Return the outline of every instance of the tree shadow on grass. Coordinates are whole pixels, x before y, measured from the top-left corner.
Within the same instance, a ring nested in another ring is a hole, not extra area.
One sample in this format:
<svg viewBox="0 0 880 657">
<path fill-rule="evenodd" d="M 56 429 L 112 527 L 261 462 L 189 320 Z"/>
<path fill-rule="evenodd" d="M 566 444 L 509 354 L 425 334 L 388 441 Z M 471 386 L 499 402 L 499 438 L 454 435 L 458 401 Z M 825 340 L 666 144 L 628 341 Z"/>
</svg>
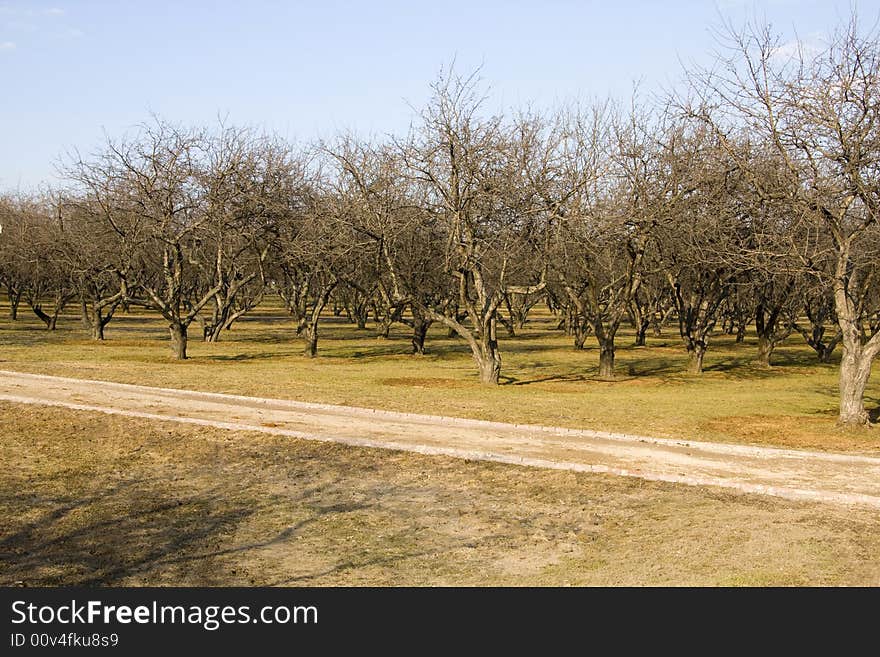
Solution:
<svg viewBox="0 0 880 657">
<path fill-rule="evenodd" d="M 832 370 L 836 370 L 840 364 L 840 354 L 839 350 L 832 354 L 831 360 L 827 363 L 822 363 L 813 350 L 802 349 L 779 348 L 774 351 L 771 360 L 773 366 L 791 368 L 822 368 Z"/>
<path fill-rule="evenodd" d="M 752 355 L 711 357 L 711 351 L 703 365 L 703 373 L 720 373 L 727 379 L 738 381 L 747 381 L 762 380 L 785 375 L 787 370 L 796 367 L 807 367 L 807 365 L 798 359 L 787 363 L 774 358 L 769 368 L 756 363 Z M 650 358 L 642 360 L 634 360 L 627 363 L 630 373 L 636 376 L 653 376 L 673 380 L 698 379 L 700 375 L 692 375 L 687 373 L 687 358 L 682 357 L 672 359 Z"/>
<path fill-rule="evenodd" d="M 25 585 L 114 585 L 128 577 L 148 573 L 170 554 L 178 554 L 215 540 L 251 515 L 253 510 L 243 506 L 232 507 L 223 503 L 224 493 L 218 489 L 200 495 L 178 496 L 159 490 L 155 481 L 140 479 L 100 486 L 90 495 L 60 499 L 32 498 L 30 509 L 20 509 L 30 515 L 33 511 L 33 503 L 48 510 L 40 512 L 36 519 L 18 526 L 11 522 L 12 531 L 0 541 L 0 560 L 5 564 L 1 582 L 6 585 L 21 582 Z M 9 499 L 10 486 L 6 486 L 0 500 L 5 509 L 22 502 Z"/>
<path fill-rule="evenodd" d="M 715 361 L 705 365 L 703 371 L 707 373 L 715 372 L 722 373 L 726 379 L 741 380 L 755 380 L 771 378 L 780 374 L 780 372 L 772 367 L 763 367 L 754 363 L 752 358 L 748 357 L 727 357 Z"/>
<path fill-rule="evenodd" d="M 426 360 L 445 360 L 470 354 L 470 350 L 465 343 L 444 342 L 426 343 L 426 355 L 412 355 L 409 342 L 389 340 L 378 341 L 375 345 L 366 345 L 337 347 L 331 344 L 322 352 L 319 342 L 319 355 L 332 359 L 356 359 L 360 360 L 381 359 L 391 357 Z"/>
<path fill-rule="evenodd" d="M 317 572 L 304 574 L 270 583 L 269 586 L 290 586 L 301 585 L 306 582 L 346 571 L 373 566 L 383 566 L 400 563 L 412 559 L 439 556 L 455 549 L 476 549 L 483 545 L 490 545 L 494 542 L 510 538 L 504 534 L 497 533 L 483 536 L 477 539 L 460 539 L 452 545 L 446 545 L 430 549 L 411 550 L 396 554 L 384 556 L 373 556 L 362 559 L 350 558 Z M 405 538 L 409 537 L 409 531 L 403 531 L 389 538 L 393 541 L 397 538 Z"/>
<path fill-rule="evenodd" d="M 265 539 L 231 547 L 224 547 L 239 526 L 265 507 L 267 501 L 248 502 L 231 498 L 228 489 L 218 487 L 187 496 L 176 497 L 171 491 L 161 491 L 154 480 L 137 479 L 100 487 L 90 495 L 61 499 L 31 498 L 41 507 L 53 507 L 34 520 L 16 527 L 0 541 L 0 559 L 5 565 L 1 584 L 103 586 L 117 585 L 132 577 L 180 572 L 179 582 L 206 578 L 197 572 L 209 572 L 212 560 L 219 557 L 256 550 L 287 541 L 308 525 L 325 515 L 351 512 L 369 507 L 363 504 L 333 504 L 321 506 L 317 501 L 321 489 L 304 490 L 298 501 L 312 504 L 313 515 Z M 0 499 L 5 508 L 12 500 Z"/>
<path fill-rule="evenodd" d="M 105 477 L 84 494 L 59 496 L 38 494 L 22 495 L 20 491 L 34 488 L 28 481 L 6 481 L 0 496 L 0 508 L 13 511 L 0 541 L 0 561 L 3 565 L 0 585 L 49 586 L 113 586 L 138 581 L 198 585 L 221 585 L 230 583 L 222 560 L 290 543 L 320 521 L 336 516 L 367 511 L 382 504 L 382 494 L 405 495 L 393 487 L 365 496 L 363 500 L 339 500 L 342 491 L 333 486 L 309 486 L 290 496 L 264 495 L 258 479 L 232 489 L 226 484 L 184 495 L 177 494 L 158 478 L 140 478 L 114 482 Z M 332 573 L 379 563 L 389 563 L 442 551 L 411 548 L 377 558 L 358 559 L 359 552 L 339 554 L 339 563 L 325 571 L 306 572 L 288 580 L 290 583 L 315 579 Z M 252 522 L 259 513 L 277 517 L 278 510 L 304 517 L 278 531 L 263 526 L 271 521 Z M 239 544 L 234 538 L 245 523 L 252 540 Z M 26 522 L 16 522 L 14 518 L 34 517 Z M 256 573 L 265 579 L 267 573 Z"/>
<path fill-rule="evenodd" d="M 594 378 L 585 374 L 560 374 L 556 375 L 550 375 L 527 379 L 519 379 L 513 376 L 508 376 L 502 375 L 501 377 L 507 385 L 518 386 L 523 386 L 535 384 L 560 382 L 569 383 L 582 383 L 594 380 Z"/>
<path fill-rule="evenodd" d="M 161 560 L 161 564 L 176 564 L 214 558 L 256 550 L 284 543 L 294 538 L 304 530 L 325 516 L 336 514 L 351 513 L 372 508 L 372 504 L 354 503 L 342 503 L 322 506 L 311 506 L 312 515 L 297 522 L 285 528 L 276 534 L 264 540 L 250 542 L 243 545 L 186 555 L 178 556 L 170 556 Z M 308 498 L 310 493 L 306 493 L 301 497 Z"/>
<path fill-rule="evenodd" d="M 235 332 L 221 336 L 221 342 L 228 343 L 236 342 L 275 345 L 279 344 L 296 345 L 299 337 L 296 335 L 295 324 L 288 327 L 282 327 L 275 330 L 267 330 L 249 331 L 247 334 L 240 337 Z"/>
<path fill-rule="evenodd" d="M 268 360 L 288 357 L 300 354 L 302 351 L 273 351 L 271 352 L 243 353 L 235 354 L 214 354 L 193 356 L 188 359 L 196 362 L 205 361 L 228 362 L 237 362 L 263 360 Z"/>
</svg>

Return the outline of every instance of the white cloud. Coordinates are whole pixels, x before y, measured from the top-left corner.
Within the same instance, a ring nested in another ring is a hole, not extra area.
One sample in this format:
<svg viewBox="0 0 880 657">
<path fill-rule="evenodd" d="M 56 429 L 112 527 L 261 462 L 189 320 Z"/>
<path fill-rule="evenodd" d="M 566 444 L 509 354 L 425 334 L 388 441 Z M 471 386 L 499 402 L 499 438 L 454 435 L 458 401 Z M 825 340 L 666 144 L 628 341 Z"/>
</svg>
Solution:
<svg viewBox="0 0 880 657">
<path fill-rule="evenodd" d="M 817 37 L 811 37 L 803 40 L 795 39 L 782 44 L 773 49 L 771 56 L 775 58 L 786 60 L 800 58 L 809 59 L 819 54 L 823 51 L 823 44 Z"/>
<path fill-rule="evenodd" d="M 29 7 L 21 2 L 15 3 L 4 2 L 0 0 L 0 30 L 8 37 L 12 37 L 15 41 L 0 42 L 0 49 L 9 50 L 16 48 L 19 44 L 25 47 L 35 40 L 82 39 L 86 32 L 68 23 L 66 10 L 57 6 L 51 6 L 43 9 Z"/>
</svg>

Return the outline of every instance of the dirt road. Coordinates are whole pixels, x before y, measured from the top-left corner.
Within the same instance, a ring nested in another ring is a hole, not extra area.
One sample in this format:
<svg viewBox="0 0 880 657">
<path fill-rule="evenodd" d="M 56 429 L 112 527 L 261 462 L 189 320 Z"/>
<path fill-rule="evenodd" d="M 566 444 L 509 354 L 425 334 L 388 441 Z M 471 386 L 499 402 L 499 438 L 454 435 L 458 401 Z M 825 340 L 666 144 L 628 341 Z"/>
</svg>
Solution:
<svg viewBox="0 0 880 657">
<path fill-rule="evenodd" d="M 665 439 L 531 425 L 521 425 L 193 391 L 149 387 L 12 372 L 0 370 L 0 399 L 16 403 L 47 405 L 133 417 L 251 431 L 367 447 L 399 450 L 538 467 L 604 473 L 699 486 L 714 486 L 793 499 L 880 507 L 880 458 L 864 456 Z"/>
</svg>

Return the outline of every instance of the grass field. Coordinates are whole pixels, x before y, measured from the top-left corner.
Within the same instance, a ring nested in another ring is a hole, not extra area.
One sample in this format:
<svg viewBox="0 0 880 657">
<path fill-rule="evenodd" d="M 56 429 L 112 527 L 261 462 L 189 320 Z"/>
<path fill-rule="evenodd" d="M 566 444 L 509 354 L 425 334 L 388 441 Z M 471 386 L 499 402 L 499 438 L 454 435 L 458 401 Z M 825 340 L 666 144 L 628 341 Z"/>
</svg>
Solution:
<svg viewBox="0 0 880 657">
<path fill-rule="evenodd" d="M 466 346 L 436 326 L 429 336 L 427 356 L 408 355 L 408 328 L 396 327 L 389 340 L 377 340 L 373 329 L 359 331 L 340 318 L 328 317 L 322 328 L 318 359 L 302 356 L 302 341 L 296 338 L 292 320 L 278 308 L 264 308 L 243 320 L 216 345 L 199 342 L 197 325 L 192 327 L 188 361 L 171 361 L 167 329 L 160 318 L 143 312 L 120 316 L 107 327 L 107 342 L 93 343 L 72 316 L 63 317 L 56 332 L 46 332 L 25 308 L 18 323 L 5 319 L 5 308 L 0 308 L 0 368 L 125 382 L 490 419 L 611 430 L 655 436 L 880 453 L 880 433 L 876 429 L 844 430 L 834 426 L 837 408 L 837 363 L 820 364 L 798 335 L 792 336 L 774 355 L 775 366 L 769 369 L 754 366 L 755 337 L 737 345 L 731 336 L 714 335 L 703 376 L 685 375 L 685 353 L 672 326 L 642 349 L 632 347 L 632 336 L 624 332 L 618 339 L 618 380 L 609 382 L 596 379 L 598 359 L 594 340 L 581 352 L 572 351 L 570 339 L 554 329 L 551 317 L 537 313 L 517 338 L 503 340 L 502 386 L 480 386 Z M 867 405 L 876 415 L 880 401 L 880 380 L 876 368 L 867 393 Z"/>
<path fill-rule="evenodd" d="M 792 502 L 709 489 L 358 448 L 43 407 L 0 403 L 0 584 L 259 585 L 491 585 L 677 584 L 724 585 L 880 584 L 880 514 L 864 509 Z M 426 357 L 410 356 L 404 327 L 383 341 L 336 318 L 327 318 L 317 360 L 304 357 L 289 318 L 269 307 L 239 323 L 218 345 L 191 341 L 188 362 L 171 361 L 166 328 L 156 317 L 138 312 L 112 321 L 104 344 L 91 342 L 71 315 L 51 334 L 24 313 L 21 321 L 0 320 L 0 368 L 88 378 L 492 419 L 606 429 L 653 435 L 879 453 L 878 430 L 844 431 L 834 427 L 836 365 L 821 365 L 795 338 L 779 349 L 772 370 L 752 366 L 753 340 L 738 346 L 726 335 L 715 338 L 702 377 L 683 375 L 685 356 L 672 331 L 643 348 L 629 348 L 630 335 L 620 336 L 619 381 L 598 381 L 595 346 L 575 353 L 545 315 L 529 323 L 520 337 L 504 341 L 503 386 L 480 386 L 465 346 L 438 329 L 431 333 Z M 869 390 L 869 406 L 876 409 L 880 390 L 876 376 Z"/>
<path fill-rule="evenodd" d="M 0 515 L 0 584 L 171 585 L 733 585 L 880 584 L 880 513 L 854 508 L 785 502 L 777 499 L 616 477 L 570 473 L 358 448 L 73 411 L 0 403 Z"/>
</svg>

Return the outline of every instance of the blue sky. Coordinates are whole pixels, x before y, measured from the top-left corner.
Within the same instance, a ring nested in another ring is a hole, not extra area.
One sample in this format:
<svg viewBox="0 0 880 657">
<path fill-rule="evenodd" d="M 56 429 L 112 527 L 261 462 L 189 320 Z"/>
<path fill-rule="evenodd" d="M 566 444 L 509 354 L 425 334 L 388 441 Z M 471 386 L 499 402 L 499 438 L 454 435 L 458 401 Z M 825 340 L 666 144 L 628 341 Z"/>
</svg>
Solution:
<svg viewBox="0 0 880 657">
<path fill-rule="evenodd" d="M 100 145 L 104 134 L 119 135 L 154 112 L 172 121 L 207 125 L 223 114 L 233 123 L 255 125 L 304 142 L 348 128 L 362 133 L 405 132 L 415 107 L 426 100 L 429 82 L 455 58 L 457 69 L 465 73 L 480 65 L 495 106 L 548 105 L 563 99 L 628 95 L 635 79 L 648 91 L 673 84 L 680 76 L 680 61 L 706 62 L 714 43 L 711 30 L 724 17 L 739 23 L 750 17 L 765 18 L 787 38 L 820 39 L 855 6 L 864 22 L 873 23 L 880 15 L 880 0 L 719 0 L 513 1 L 351 2 L 185 1 L 0 0 L 0 189 L 32 189 L 44 182 L 56 183 L 55 164 L 62 153 L 73 148 L 88 153 Z"/>
</svg>

